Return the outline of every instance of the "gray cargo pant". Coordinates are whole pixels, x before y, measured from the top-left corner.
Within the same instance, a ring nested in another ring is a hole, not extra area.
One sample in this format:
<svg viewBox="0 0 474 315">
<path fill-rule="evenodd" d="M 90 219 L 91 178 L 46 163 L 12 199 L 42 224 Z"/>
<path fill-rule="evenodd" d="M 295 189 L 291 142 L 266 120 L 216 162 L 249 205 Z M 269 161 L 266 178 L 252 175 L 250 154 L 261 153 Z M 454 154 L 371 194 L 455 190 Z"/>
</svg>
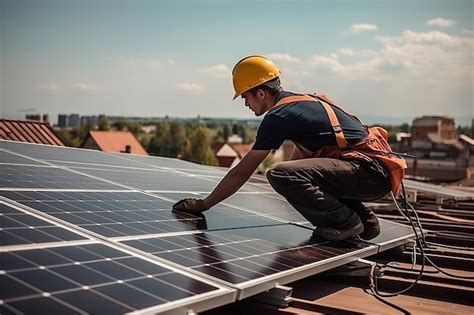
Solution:
<svg viewBox="0 0 474 315">
<path fill-rule="evenodd" d="M 320 227 L 332 227 L 341 229 L 350 228 L 359 222 L 359 217 L 364 221 L 370 212 L 360 201 L 372 201 L 382 197 L 390 192 L 390 183 L 386 175 L 368 166 L 357 161 L 347 161 L 329 158 L 309 158 L 282 162 L 274 164 L 266 173 L 267 178 L 274 190 L 286 198 L 289 203 L 303 216 L 314 225 Z"/>
</svg>

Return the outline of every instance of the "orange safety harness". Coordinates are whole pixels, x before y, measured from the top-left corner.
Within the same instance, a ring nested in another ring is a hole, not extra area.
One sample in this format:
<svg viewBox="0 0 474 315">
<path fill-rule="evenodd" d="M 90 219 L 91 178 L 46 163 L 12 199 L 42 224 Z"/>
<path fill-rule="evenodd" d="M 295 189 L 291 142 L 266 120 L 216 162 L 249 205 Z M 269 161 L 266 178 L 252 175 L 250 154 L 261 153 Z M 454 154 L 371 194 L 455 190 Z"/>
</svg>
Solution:
<svg viewBox="0 0 474 315">
<path fill-rule="evenodd" d="M 336 138 L 337 146 L 326 146 L 315 152 L 308 153 L 306 149 L 297 144 L 297 148 L 308 157 L 322 157 L 337 158 L 345 160 L 356 160 L 367 163 L 371 162 L 375 159 L 383 168 L 390 180 L 391 189 L 394 194 L 398 195 L 400 189 L 400 185 L 404 176 L 404 171 L 407 167 L 406 161 L 394 154 L 388 142 L 388 134 L 386 130 L 380 127 L 370 127 L 363 125 L 369 136 L 352 145 L 347 144 L 342 128 L 332 106 L 337 108 L 358 122 L 362 124 L 360 120 L 355 116 L 347 113 L 343 109 L 336 105 L 323 94 L 314 94 L 314 96 L 307 95 L 295 96 L 291 96 L 280 99 L 274 106 L 278 106 L 292 102 L 305 101 L 317 102 L 321 104 L 327 113 L 334 133 Z"/>
</svg>

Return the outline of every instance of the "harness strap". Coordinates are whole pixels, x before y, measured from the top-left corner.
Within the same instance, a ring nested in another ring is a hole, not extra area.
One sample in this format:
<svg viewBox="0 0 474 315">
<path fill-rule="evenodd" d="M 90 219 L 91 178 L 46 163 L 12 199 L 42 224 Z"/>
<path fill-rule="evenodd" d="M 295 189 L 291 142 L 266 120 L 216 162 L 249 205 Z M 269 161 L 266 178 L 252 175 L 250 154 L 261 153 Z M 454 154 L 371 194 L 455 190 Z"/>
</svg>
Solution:
<svg viewBox="0 0 474 315">
<path fill-rule="evenodd" d="M 342 128 L 336 115 L 334 111 L 330 105 L 326 101 L 321 98 L 317 99 L 308 95 L 302 95 L 300 96 L 291 96 L 280 99 L 274 106 L 279 106 L 288 103 L 292 102 L 305 101 L 317 102 L 321 104 L 325 110 L 328 116 L 333 130 L 335 134 L 336 140 L 338 146 L 341 150 L 347 147 L 347 143 L 344 135 L 342 131 Z"/>
</svg>

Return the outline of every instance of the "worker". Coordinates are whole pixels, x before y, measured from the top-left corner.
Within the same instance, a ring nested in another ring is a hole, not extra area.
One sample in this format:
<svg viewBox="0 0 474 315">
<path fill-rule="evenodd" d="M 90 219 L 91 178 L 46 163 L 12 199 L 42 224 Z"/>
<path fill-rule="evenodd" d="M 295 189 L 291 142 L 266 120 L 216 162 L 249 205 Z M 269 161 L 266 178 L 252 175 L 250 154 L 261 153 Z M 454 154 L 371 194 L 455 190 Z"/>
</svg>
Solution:
<svg viewBox="0 0 474 315">
<path fill-rule="evenodd" d="M 173 209 L 199 214 L 232 195 L 245 183 L 271 151 L 279 148 L 285 140 L 291 140 L 296 146 L 291 160 L 277 163 L 270 167 L 266 174 L 267 179 L 276 192 L 280 194 L 303 216 L 316 227 L 312 236 L 332 241 L 339 241 L 358 236 L 364 239 L 372 239 L 380 233 L 379 221 L 372 210 L 364 206 L 362 201 L 372 201 L 380 198 L 393 191 L 397 194 L 406 164 L 403 160 L 393 155 L 386 141 L 386 134 L 382 128 L 368 128 L 361 123 L 358 118 L 347 113 L 323 95 L 305 95 L 284 91 L 280 83 L 280 72 L 276 65 L 266 57 L 255 55 L 242 58 L 232 70 L 233 84 L 235 92 L 234 99 L 240 96 L 248 107 L 258 116 L 265 115 L 258 129 L 255 142 L 250 152 L 233 168 L 224 177 L 211 193 L 204 199 L 183 199 L 173 205 Z"/>
</svg>

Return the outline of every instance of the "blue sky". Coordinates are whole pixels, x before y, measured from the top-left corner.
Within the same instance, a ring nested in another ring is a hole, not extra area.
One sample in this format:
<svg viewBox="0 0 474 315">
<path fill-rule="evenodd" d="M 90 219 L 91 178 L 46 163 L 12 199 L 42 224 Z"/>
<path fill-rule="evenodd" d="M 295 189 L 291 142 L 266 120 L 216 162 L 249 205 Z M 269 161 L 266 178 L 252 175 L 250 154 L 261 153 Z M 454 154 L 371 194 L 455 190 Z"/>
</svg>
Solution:
<svg viewBox="0 0 474 315">
<path fill-rule="evenodd" d="M 270 57 L 282 70 L 282 82 L 285 89 L 303 93 L 322 91 L 350 111 L 370 120 L 379 117 L 388 121 L 397 117 L 412 118 L 425 114 L 445 114 L 469 120 L 473 115 L 473 44 L 474 32 L 473 1 L 448 0 L 444 1 L 237 1 L 215 0 L 123 1 L 101 0 L 92 1 L 0 0 L 0 87 L 1 117 L 21 118 L 27 110 L 50 114 L 54 120 L 57 113 L 104 114 L 112 115 L 193 117 L 197 116 L 251 118 L 251 114 L 240 99 L 233 102 L 230 72 L 236 61 L 249 54 L 262 54 Z"/>
</svg>

